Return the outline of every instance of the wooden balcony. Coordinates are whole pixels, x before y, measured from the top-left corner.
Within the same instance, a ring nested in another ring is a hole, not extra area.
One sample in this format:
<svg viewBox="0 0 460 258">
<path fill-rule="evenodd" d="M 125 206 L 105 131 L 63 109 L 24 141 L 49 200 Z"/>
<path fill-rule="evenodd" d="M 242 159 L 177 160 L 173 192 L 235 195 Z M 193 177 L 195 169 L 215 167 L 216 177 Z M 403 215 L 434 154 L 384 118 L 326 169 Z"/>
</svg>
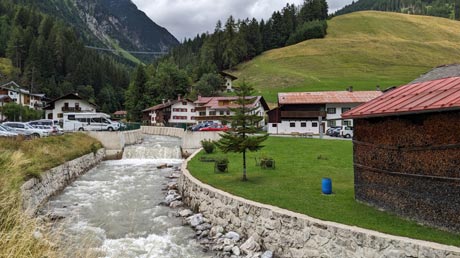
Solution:
<svg viewBox="0 0 460 258">
<path fill-rule="evenodd" d="M 281 117 L 284 118 L 316 118 L 321 116 L 322 117 L 326 117 L 326 112 L 324 111 L 281 111 Z"/>
</svg>

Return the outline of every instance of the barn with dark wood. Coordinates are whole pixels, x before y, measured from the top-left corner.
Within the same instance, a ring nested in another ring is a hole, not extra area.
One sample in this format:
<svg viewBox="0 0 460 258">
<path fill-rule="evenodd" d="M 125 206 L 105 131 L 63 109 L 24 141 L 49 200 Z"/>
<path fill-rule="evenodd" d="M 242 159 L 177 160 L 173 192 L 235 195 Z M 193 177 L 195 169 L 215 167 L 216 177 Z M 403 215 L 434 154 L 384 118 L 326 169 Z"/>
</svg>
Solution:
<svg viewBox="0 0 460 258">
<path fill-rule="evenodd" d="M 419 222 L 454 232 L 460 232 L 460 77 L 451 77 L 406 85 L 389 92 L 342 115 L 343 119 L 355 119 L 354 135 L 355 196 L 357 200 Z"/>
</svg>

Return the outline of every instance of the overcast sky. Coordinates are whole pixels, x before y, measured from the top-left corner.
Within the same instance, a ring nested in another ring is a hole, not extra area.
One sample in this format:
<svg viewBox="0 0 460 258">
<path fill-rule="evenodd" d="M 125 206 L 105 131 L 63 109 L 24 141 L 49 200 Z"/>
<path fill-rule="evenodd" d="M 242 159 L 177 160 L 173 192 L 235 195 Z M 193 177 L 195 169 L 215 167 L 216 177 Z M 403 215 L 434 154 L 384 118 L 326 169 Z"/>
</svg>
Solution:
<svg viewBox="0 0 460 258">
<path fill-rule="evenodd" d="M 303 0 L 293 0 L 289 1 L 275 0 L 131 0 L 137 5 L 139 9 L 145 12 L 153 21 L 169 30 L 175 37 L 181 41 L 186 37 L 188 38 L 193 37 L 200 33 L 208 31 L 213 31 L 217 20 L 221 20 L 224 22 L 231 14 L 236 18 L 250 18 L 254 17 L 258 19 L 270 17 L 275 10 L 280 10 L 288 3 L 293 3 L 297 5 L 303 2 Z M 352 0 L 327 0 L 329 4 L 329 11 L 332 12 L 352 2 Z"/>
</svg>

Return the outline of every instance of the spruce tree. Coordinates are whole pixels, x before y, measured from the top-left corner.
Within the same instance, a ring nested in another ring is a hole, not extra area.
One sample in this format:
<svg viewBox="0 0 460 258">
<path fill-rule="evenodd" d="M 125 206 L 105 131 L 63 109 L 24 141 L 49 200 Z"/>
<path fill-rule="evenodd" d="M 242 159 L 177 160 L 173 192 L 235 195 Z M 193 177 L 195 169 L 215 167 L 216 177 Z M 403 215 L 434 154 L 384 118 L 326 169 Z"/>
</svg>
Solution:
<svg viewBox="0 0 460 258">
<path fill-rule="evenodd" d="M 246 156 L 246 152 L 249 151 L 253 152 L 259 150 L 264 147 L 261 143 L 268 138 L 268 133 L 263 133 L 259 124 L 263 117 L 259 116 L 253 112 L 257 109 L 249 104 L 254 103 L 254 97 L 252 95 L 254 91 L 252 87 L 244 82 L 235 88 L 235 92 L 238 97 L 238 103 L 239 107 L 230 109 L 235 113 L 230 119 L 232 129 L 222 134 L 222 138 L 217 142 L 217 146 L 225 153 L 231 152 L 242 153 L 243 159 L 243 175 L 242 180 L 247 182 Z"/>
</svg>

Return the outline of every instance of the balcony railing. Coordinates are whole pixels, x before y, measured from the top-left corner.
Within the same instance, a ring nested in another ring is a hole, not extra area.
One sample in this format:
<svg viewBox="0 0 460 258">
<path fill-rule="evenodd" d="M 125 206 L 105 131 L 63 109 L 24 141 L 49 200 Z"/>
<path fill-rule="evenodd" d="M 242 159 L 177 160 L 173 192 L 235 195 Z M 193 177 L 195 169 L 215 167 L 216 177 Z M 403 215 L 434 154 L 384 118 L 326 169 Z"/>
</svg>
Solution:
<svg viewBox="0 0 460 258">
<path fill-rule="evenodd" d="M 81 107 L 62 107 L 62 111 L 65 112 L 80 112 L 82 111 Z"/>
<path fill-rule="evenodd" d="M 324 111 L 281 111 L 281 117 L 284 118 L 316 118 L 321 116 L 322 117 L 326 117 L 326 112 Z"/>
</svg>

